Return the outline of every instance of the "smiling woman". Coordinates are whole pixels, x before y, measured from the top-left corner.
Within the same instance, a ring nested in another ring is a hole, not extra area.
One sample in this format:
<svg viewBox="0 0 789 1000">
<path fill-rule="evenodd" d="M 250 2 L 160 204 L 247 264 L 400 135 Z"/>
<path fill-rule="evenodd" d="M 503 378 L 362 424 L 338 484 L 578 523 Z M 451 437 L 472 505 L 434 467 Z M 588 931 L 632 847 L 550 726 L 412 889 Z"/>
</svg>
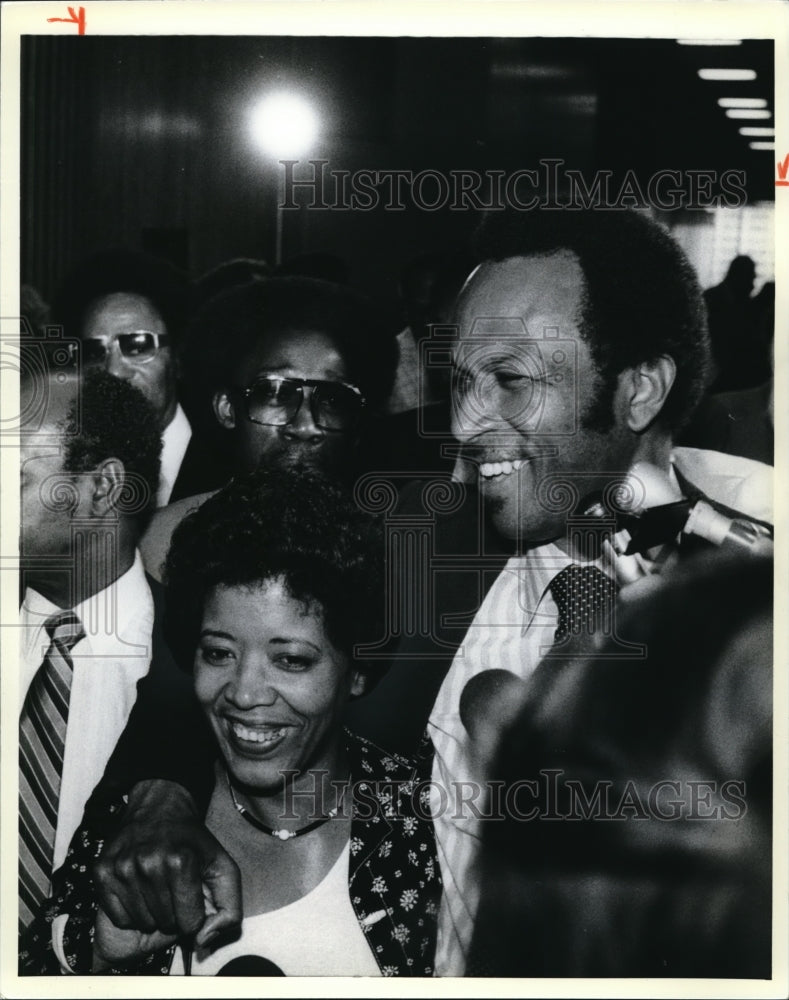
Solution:
<svg viewBox="0 0 789 1000">
<path fill-rule="evenodd" d="M 240 961 L 254 975 L 264 961 L 270 975 L 431 975 L 440 884 L 431 823 L 414 799 L 415 765 L 354 736 L 341 725 L 346 704 L 374 684 L 375 667 L 355 654 L 358 648 L 379 638 L 384 629 L 383 540 L 376 522 L 356 508 L 348 494 L 313 470 L 295 469 L 259 473 L 236 481 L 210 499 L 177 527 L 167 562 L 168 624 L 173 651 L 182 667 L 193 672 L 195 693 L 218 746 L 206 826 L 237 864 L 241 877 L 243 916 L 240 928 L 211 938 L 185 941 L 156 922 L 139 930 L 98 907 L 90 872 L 108 821 L 91 817 L 75 838 L 67 862 L 54 879 L 55 904 L 46 916 L 70 915 L 59 951 L 70 971 L 106 972 L 235 975 Z"/>
<path fill-rule="evenodd" d="M 282 785 L 282 771 L 303 772 L 316 767 L 337 770 L 329 734 L 336 728 L 349 695 L 361 695 L 365 684 L 361 673 L 352 670 L 347 656 L 334 647 L 326 634 L 322 607 L 297 601 L 289 594 L 285 576 L 250 587 L 215 587 L 205 603 L 202 628 L 195 661 L 195 691 L 211 725 L 234 782 L 249 789 L 253 804 L 249 810 L 265 821 L 269 793 Z M 287 833 L 295 836 L 299 831 L 282 829 Z M 262 794 L 263 801 L 258 808 L 256 799 Z"/>
</svg>

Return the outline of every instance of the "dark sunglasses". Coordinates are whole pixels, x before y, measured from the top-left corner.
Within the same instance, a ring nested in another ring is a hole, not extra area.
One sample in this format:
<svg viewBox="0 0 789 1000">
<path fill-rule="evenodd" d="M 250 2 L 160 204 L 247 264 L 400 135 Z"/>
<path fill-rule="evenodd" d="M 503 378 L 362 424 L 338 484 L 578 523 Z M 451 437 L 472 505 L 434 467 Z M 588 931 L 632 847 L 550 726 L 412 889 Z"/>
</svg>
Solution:
<svg viewBox="0 0 789 1000">
<path fill-rule="evenodd" d="M 121 333 L 107 338 L 88 338 L 81 342 L 82 361 L 86 364 L 104 363 L 113 344 L 117 344 L 119 350 L 122 357 L 133 363 L 143 364 L 152 360 L 161 348 L 167 347 L 169 342 L 168 336 L 144 330 L 138 330 L 125 333 Z"/>
<path fill-rule="evenodd" d="M 237 388 L 236 392 L 244 401 L 247 419 L 254 423 L 266 426 L 286 426 L 294 420 L 304 400 L 305 390 L 309 391 L 309 403 L 313 421 L 321 429 L 336 431 L 347 431 L 357 426 L 366 401 L 360 390 L 353 385 L 337 382 L 285 377 L 272 375 L 262 377 L 246 388 Z"/>
</svg>

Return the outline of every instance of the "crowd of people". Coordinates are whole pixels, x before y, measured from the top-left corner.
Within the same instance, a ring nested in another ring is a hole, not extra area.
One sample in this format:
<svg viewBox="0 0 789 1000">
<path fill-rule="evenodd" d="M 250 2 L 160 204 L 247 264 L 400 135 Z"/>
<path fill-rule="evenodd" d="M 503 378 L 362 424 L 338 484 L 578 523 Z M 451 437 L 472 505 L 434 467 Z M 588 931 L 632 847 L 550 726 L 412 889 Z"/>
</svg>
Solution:
<svg viewBox="0 0 789 1000">
<path fill-rule="evenodd" d="M 771 977 L 772 735 L 772 458 L 761 441 L 760 462 L 727 439 L 711 449 L 697 439 L 725 367 L 715 339 L 714 295 L 702 296 L 694 271 L 671 236 L 647 215 L 633 211 L 496 213 L 482 221 L 469 251 L 422 255 L 402 270 L 403 323 L 386 323 L 374 302 L 351 288 L 341 260 L 313 253 L 276 268 L 237 258 L 194 281 L 171 264 L 128 250 L 107 250 L 77 264 L 47 307 L 33 295 L 22 344 L 19 970 L 21 974 Z"/>
</svg>

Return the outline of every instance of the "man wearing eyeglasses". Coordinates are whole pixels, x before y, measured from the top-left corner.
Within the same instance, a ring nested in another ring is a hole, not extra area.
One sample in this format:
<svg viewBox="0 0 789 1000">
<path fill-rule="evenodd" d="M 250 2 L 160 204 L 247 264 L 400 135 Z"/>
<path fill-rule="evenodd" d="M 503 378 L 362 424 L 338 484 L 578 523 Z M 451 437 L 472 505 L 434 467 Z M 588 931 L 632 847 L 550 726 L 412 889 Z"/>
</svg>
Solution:
<svg viewBox="0 0 789 1000">
<path fill-rule="evenodd" d="M 281 432 L 295 434 L 300 414 L 314 425 L 317 431 L 352 432 L 359 426 L 366 400 L 359 387 L 346 382 L 267 374 L 257 377 L 249 386 L 233 387 L 217 404 L 225 413 L 232 397 L 250 423 L 261 427 L 292 428 Z"/>
<path fill-rule="evenodd" d="M 140 390 L 155 410 L 162 430 L 162 460 L 156 506 L 161 507 L 170 500 L 191 438 L 191 425 L 178 399 L 177 339 L 187 314 L 189 285 L 185 275 L 167 263 L 133 251 L 113 250 L 93 256 L 84 261 L 68 276 L 53 308 L 54 321 L 64 324 L 67 333 L 82 340 L 79 363 L 85 368 L 100 366 L 114 377 L 127 381 Z"/>
<path fill-rule="evenodd" d="M 422 556 L 398 565 L 400 594 L 424 596 L 429 628 L 399 635 L 400 664 L 384 678 L 367 703 L 368 735 L 381 739 L 387 723 L 419 732 L 426 722 L 433 749 L 430 788 L 444 888 L 436 966 L 442 976 L 464 973 L 479 892 L 476 870 L 480 837 L 476 799 L 441 799 L 440 790 L 467 789 L 478 773 L 472 741 L 479 711 L 477 677 L 508 671 L 515 682 L 529 678 L 559 633 L 585 629 L 616 591 L 616 582 L 599 567 L 594 553 L 574 552 L 571 513 L 584 496 L 594 498 L 632 468 L 655 468 L 658 498 L 647 505 L 657 509 L 707 494 L 732 515 L 744 507 L 748 520 L 769 518 L 768 469 L 703 451 L 684 457 L 697 488 L 685 477 L 673 455 L 672 433 L 694 406 L 703 385 L 707 347 L 698 287 L 679 249 L 659 227 L 636 213 L 548 213 L 505 218 L 481 246 L 481 263 L 459 296 L 454 391 L 454 431 L 476 480 L 461 507 L 447 505 L 447 516 L 425 518 L 425 490 L 418 483 L 419 508 L 406 514 L 437 525 Z M 144 782 L 133 791 L 124 831 L 114 844 L 107 844 L 100 866 L 105 888 L 136 914 L 128 923 L 151 931 L 162 915 L 185 931 L 199 927 L 204 918 L 203 889 L 209 888 L 226 927 L 233 924 L 233 883 L 220 877 L 219 854 L 194 821 L 194 801 L 181 798 L 181 774 L 158 792 Z M 666 547 L 671 557 L 680 530 L 670 520 L 660 538 L 644 541 L 644 551 Z M 574 602 L 566 602 L 567 578 L 578 581 Z M 447 562 L 430 564 L 435 554 Z M 571 497 L 564 507 L 558 493 Z"/>
<path fill-rule="evenodd" d="M 300 466 L 318 468 L 336 478 L 351 482 L 364 467 L 372 420 L 390 391 L 396 357 L 391 339 L 378 332 L 376 315 L 365 299 L 347 289 L 311 278 L 277 277 L 240 286 L 212 299 L 195 317 L 189 331 L 184 360 L 185 377 L 214 424 L 219 451 L 225 462 L 225 479 L 257 469 Z M 140 545 L 147 570 L 158 579 L 173 529 L 186 514 L 209 496 L 205 492 L 179 501 L 156 513 Z"/>
</svg>

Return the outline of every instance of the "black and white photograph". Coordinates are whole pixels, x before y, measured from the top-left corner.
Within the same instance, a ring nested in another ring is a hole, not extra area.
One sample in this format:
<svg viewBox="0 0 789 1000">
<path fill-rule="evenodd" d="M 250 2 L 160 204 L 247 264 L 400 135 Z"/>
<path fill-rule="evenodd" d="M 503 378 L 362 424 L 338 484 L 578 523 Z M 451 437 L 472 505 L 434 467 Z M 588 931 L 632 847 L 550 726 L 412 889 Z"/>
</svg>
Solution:
<svg viewBox="0 0 789 1000">
<path fill-rule="evenodd" d="M 789 175 L 789 9 L 778 3 L 432 2 L 62 2 L 2 4 L 2 421 L 2 767 L 0 996 L 384 996 L 380 977 L 418 978 L 384 995 L 782 996 L 787 994 L 787 560 L 780 483 L 786 483 Z"/>
</svg>

